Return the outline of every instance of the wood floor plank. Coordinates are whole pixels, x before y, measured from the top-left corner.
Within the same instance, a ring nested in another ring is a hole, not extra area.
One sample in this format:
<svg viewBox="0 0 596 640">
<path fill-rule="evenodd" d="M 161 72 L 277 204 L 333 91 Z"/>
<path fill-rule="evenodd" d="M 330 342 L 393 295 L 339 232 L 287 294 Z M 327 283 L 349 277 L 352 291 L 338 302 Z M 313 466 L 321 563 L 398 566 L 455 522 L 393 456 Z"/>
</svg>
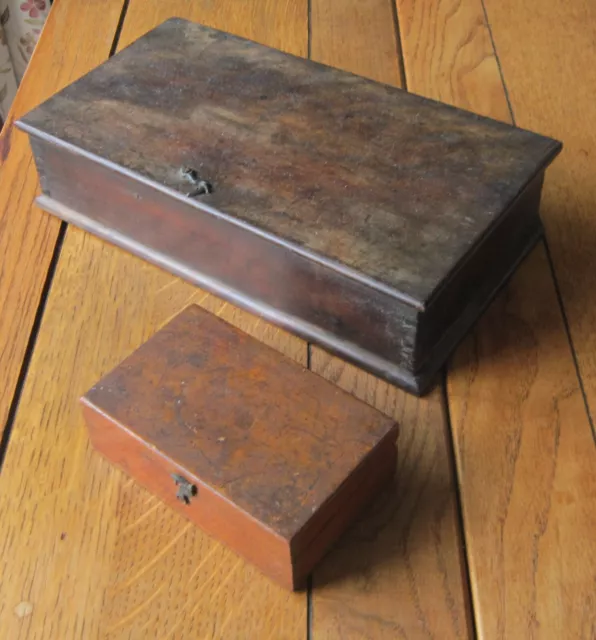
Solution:
<svg viewBox="0 0 596 640">
<path fill-rule="evenodd" d="M 481 638 L 590 638 L 596 636 L 596 545 L 592 544 L 596 527 L 596 454 L 545 252 L 542 246 L 533 253 L 457 353 L 449 373 L 448 392 L 477 625 Z M 398 0 L 406 74 L 413 91 L 504 120 L 509 120 L 506 98 L 480 0 L 435 0 L 426 3 Z M 505 42 L 504 57 L 514 45 L 521 52 L 516 60 L 519 87 L 525 86 L 527 112 L 544 114 L 548 100 L 559 109 L 574 99 L 574 89 L 551 86 L 552 93 L 539 97 L 550 70 L 533 60 L 543 58 L 554 39 L 543 32 L 542 48 L 529 46 L 526 35 L 540 31 L 540 24 L 533 21 L 533 15 L 549 14 L 549 25 L 558 23 L 542 4 L 519 16 L 519 5 L 490 3 L 501 22 L 501 33 L 517 33 Z M 545 207 L 549 207 L 549 194 L 569 187 L 564 171 L 554 168 L 548 172 Z M 537 64 L 544 74 L 528 75 L 524 65 Z M 554 133 L 548 126 L 535 126 L 540 133 Z M 504 67 L 506 83 L 511 68 Z M 429 73 L 429 60 L 435 71 Z"/>
<path fill-rule="evenodd" d="M 44 284 L 60 227 L 59 221 L 51 218 L 32 205 L 38 189 L 38 181 L 26 136 L 12 126 L 14 120 L 108 57 L 124 0 L 107 0 L 102 3 L 85 3 L 75 8 L 72 2 L 56 1 L 49 15 L 44 30 L 13 104 L 0 138 L 0 298 L 0 373 L 2 380 L 0 387 L 0 438 L 4 429 Z"/>
<path fill-rule="evenodd" d="M 342 540 L 314 574 L 312 602 L 312 638 L 321 638 L 392 638 L 465 638 L 471 635 L 467 587 L 457 512 L 455 483 L 450 458 L 449 436 L 440 388 L 425 399 L 419 400 L 313 347 L 310 368 L 400 421 L 398 471 L 395 482 Z M 399 86 L 400 76 L 392 6 L 383 1 L 337 3 L 331 0 L 313 0 L 311 10 L 312 58 Z"/>
<path fill-rule="evenodd" d="M 563 3 L 550 0 L 531 0 L 521 3 L 488 0 L 485 4 L 516 121 L 520 126 L 537 130 L 562 140 L 565 148 L 549 172 L 550 178 L 545 185 L 542 210 L 549 245 L 592 417 L 596 418 L 596 303 L 593 296 L 596 286 L 596 220 L 593 213 L 596 206 L 596 182 L 594 178 L 594 159 L 596 155 L 596 67 L 596 3 L 590 0 L 573 0 Z"/>
<path fill-rule="evenodd" d="M 264 341 L 305 363 L 306 344 L 76 229 L 68 230 L 14 427 L 11 445 L 0 481 L 0 527 L 0 626 L 3 636 L 11 640 L 43 638 L 54 640 L 108 638 L 221 638 L 298 639 L 306 635 L 306 596 L 284 592 L 240 559 L 163 506 L 91 450 L 77 401 L 80 394 L 191 301 L 197 302 Z M 244 2 L 234 11 L 229 3 L 131 0 L 122 30 L 121 47 L 172 15 L 197 20 L 305 55 L 307 50 L 307 10 L 302 0 Z"/>
<path fill-rule="evenodd" d="M 596 454 L 562 323 L 543 246 L 529 257 L 509 288 L 490 309 L 473 338 L 466 342 L 455 358 L 449 382 L 449 394 L 464 517 L 478 627 L 484 639 L 522 637 L 580 640 L 596 636 L 596 546 L 593 539 L 596 528 Z"/>
<path fill-rule="evenodd" d="M 498 65 L 484 20 L 480 0 L 432 0 L 422 3 L 411 0 L 396 0 L 407 84 L 409 91 L 507 122 L 511 118 L 500 77 Z"/>
<path fill-rule="evenodd" d="M 365 3 L 354 0 L 345 0 L 338 2 L 327 0 L 316 0 L 311 3 L 311 35 L 310 54 L 312 59 L 327 65 L 349 70 L 353 73 L 379 81 L 401 85 L 399 59 L 397 53 L 397 37 L 391 5 L 384 0 L 369 0 Z"/>
</svg>

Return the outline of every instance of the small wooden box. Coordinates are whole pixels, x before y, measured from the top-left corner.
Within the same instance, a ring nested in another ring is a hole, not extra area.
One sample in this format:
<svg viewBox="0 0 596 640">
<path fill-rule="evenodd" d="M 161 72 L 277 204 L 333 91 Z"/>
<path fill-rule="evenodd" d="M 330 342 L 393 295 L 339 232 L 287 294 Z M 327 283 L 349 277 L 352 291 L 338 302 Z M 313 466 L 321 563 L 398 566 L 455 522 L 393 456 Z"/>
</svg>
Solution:
<svg viewBox="0 0 596 640">
<path fill-rule="evenodd" d="M 29 133 L 44 192 L 38 201 L 42 208 L 237 304 L 414 393 L 424 393 L 439 368 L 542 233 L 538 210 L 545 169 L 560 151 L 561 143 L 535 134 L 183 20 L 169 20 L 18 121 L 18 126 Z"/>
<path fill-rule="evenodd" d="M 196 306 L 191 305 L 91 389 L 82 400 L 91 440 L 96 449 L 162 500 L 255 565 L 286 588 L 298 588 L 331 545 L 395 472 L 397 426 L 394 421 L 303 367 Z"/>
</svg>

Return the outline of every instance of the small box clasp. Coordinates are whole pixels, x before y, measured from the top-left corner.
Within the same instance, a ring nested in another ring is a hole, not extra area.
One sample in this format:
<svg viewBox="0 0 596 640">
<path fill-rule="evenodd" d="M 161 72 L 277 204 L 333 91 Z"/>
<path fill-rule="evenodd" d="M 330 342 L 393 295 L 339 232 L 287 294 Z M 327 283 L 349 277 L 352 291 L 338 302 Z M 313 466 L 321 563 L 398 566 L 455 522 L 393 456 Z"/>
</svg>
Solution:
<svg viewBox="0 0 596 640">
<path fill-rule="evenodd" d="M 198 196 L 212 193 L 213 187 L 211 183 L 201 178 L 196 170 L 190 167 L 182 167 L 181 170 L 182 177 L 187 181 L 191 183 L 194 187 L 191 191 L 187 193 L 187 196 L 191 198 Z"/>
<path fill-rule="evenodd" d="M 183 502 L 188 505 L 190 502 L 191 498 L 197 494 L 197 487 L 186 480 L 183 476 L 174 473 L 170 475 L 174 480 L 178 488 L 176 495 L 177 499 Z"/>
</svg>

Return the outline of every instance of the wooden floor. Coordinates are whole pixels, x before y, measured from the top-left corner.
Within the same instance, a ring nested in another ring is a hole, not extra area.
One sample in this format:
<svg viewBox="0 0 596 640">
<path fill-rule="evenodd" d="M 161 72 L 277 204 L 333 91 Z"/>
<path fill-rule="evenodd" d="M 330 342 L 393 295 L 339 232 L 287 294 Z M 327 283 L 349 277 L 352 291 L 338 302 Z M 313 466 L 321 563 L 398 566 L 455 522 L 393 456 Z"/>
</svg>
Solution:
<svg viewBox="0 0 596 640">
<path fill-rule="evenodd" d="M 596 639 L 596 452 L 592 419 L 596 409 L 596 4 L 591 0 L 353 0 L 56 0 L 0 141 L 0 425 L 3 429 L 0 487 L 0 637 L 4 640 L 219 638 L 231 640 L 449 638 L 592 640 Z M 165 19 L 176 14 L 274 46 L 561 139 L 566 148 L 547 174 L 542 211 L 547 234 L 451 361 L 443 387 L 420 401 L 233 307 L 42 213 L 32 203 L 39 185 L 26 138 L 10 122 Z M 91 451 L 76 399 L 89 386 L 192 300 L 301 362 L 401 421 L 400 466 L 394 489 L 376 503 L 315 572 L 309 593 L 290 595 L 172 513 Z"/>
</svg>

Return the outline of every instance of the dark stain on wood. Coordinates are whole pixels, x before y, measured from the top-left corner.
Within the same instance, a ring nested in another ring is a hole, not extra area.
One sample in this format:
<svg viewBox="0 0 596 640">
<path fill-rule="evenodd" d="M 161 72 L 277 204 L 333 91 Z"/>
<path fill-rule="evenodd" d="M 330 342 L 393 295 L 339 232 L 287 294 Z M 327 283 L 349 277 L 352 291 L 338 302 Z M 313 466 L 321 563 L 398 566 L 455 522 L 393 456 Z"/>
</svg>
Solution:
<svg viewBox="0 0 596 640">
<path fill-rule="evenodd" d="M 532 201 L 532 231 L 524 235 L 525 246 L 510 242 L 494 260 L 471 259 L 508 216 L 514 227 L 530 184 L 540 184 L 545 169 L 562 147 L 554 140 L 413 95 L 399 89 L 295 57 L 219 31 L 177 19 L 168 21 L 27 115 L 18 124 L 38 140 L 36 156 L 45 196 L 39 203 L 52 212 L 122 246 L 133 239 L 136 253 L 235 301 L 389 380 L 419 393 L 492 296 L 539 235 L 538 202 Z M 209 224 L 228 229 L 235 240 L 220 237 L 219 244 L 228 257 L 238 251 L 250 263 L 233 274 L 206 264 L 197 256 L 188 260 L 188 237 L 200 236 Z M 188 167 L 213 189 L 189 199 Z M 465 268 L 478 269 L 484 292 L 463 289 Z M 74 196 L 74 180 L 82 180 L 83 165 L 88 175 L 86 192 Z M 138 201 L 134 209 L 112 194 L 119 189 Z M 58 162 L 58 152 L 43 152 L 44 145 L 61 149 L 68 157 Z M 429 309 L 440 310 L 441 324 L 428 318 Z M 145 226 L 160 227 L 150 244 Z M 89 204 L 92 199 L 104 201 L 103 209 Z M 161 213 L 148 211 L 159 200 Z M 357 298 L 361 288 L 368 303 Z M 283 287 L 283 301 L 275 292 Z"/>
</svg>

